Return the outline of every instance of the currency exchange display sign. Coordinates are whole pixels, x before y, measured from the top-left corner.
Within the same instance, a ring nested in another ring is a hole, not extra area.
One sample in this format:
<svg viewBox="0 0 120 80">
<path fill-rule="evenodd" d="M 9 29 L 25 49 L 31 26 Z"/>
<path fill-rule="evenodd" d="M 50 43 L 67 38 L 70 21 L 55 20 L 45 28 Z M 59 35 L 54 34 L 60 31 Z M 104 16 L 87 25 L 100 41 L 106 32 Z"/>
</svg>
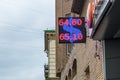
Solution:
<svg viewBox="0 0 120 80">
<path fill-rule="evenodd" d="M 86 41 L 86 33 L 85 22 L 85 18 L 83 17 L 59 17 L 58 20 L 58 25 L 59 29 L 58 27 L 59 31 L 59 43 L 85 43 Z"/>
</svg>

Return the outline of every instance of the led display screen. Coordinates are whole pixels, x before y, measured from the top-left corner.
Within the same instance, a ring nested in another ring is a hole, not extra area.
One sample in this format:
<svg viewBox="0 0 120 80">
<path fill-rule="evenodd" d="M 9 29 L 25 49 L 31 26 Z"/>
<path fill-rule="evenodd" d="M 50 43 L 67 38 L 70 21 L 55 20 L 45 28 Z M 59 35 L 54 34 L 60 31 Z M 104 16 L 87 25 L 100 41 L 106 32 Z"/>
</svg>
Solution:
<svg viewBox="0 0 120 80">
<path fill-rule="evenodd" d="M 58 21 L 58 25 L 59 29 L 58 27 L 59 31 L 59 43 L 85 43 L 86 41 L 86 35 L 85 22 L 85 18 L 83 17 L 59 17 Z"/>
</svg>

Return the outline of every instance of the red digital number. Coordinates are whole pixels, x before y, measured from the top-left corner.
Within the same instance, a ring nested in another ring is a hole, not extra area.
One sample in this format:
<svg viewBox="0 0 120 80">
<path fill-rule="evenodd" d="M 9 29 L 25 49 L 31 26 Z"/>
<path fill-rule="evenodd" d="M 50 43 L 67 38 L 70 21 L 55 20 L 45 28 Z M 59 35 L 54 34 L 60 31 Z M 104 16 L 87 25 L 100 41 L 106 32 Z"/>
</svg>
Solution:
<svg viewBox="0 0 120 80">
<path fill-rule="evenodd" d="M 79 33 L 81 34 L 78 34 L 78 40 L 82 40 L 83 38 L 83 34 Z"/>
<path fill-rule="evenodd" d="M 73 19 L 72 21 L 72 25 L 75 26 L 77 25 L 80 26 L 82 25 L 82 20 L 80 19 Z"/>
<path fill-rule="evenodd" d="M 64 34 L 62 32 L 59 37 L 60 40 L 64 40 Z"/>
<path fill-rule="evenodd" d="M 66 34 L 61 33 L 59 37 L 60 40 L 69 40 L 70 38 L 69 33 L 64 33 Z"/>
<path fill-rule="evenodd" d="M 77 25 L 80 26 L 82 25 L 82 20 L 81 19 L 77 19 Z"/>
<path fill-rule="evenodd" d="M 75 26 L 77 22 L 76 23 L 76 19 L 73 19 L 72 21 L 72 25 Z"/>
<path fill-rule="evenodd" d="M 62 40 L 82 40 L 83 38 L 83 34 L 79 33 L 79 34 L 73 34 L 73 39 L 71 38 L 70 37 L 69 33 L 64 33 L 66 34 L 61 33 L 59 36 L 59 39 Z M 78 37 L 76 36 L 78 35 Z"/>
<path fill-rule="evenodd" d="M 76 34 L 73 34 L 74 40 L 77 40 L 77 38 Z"/>
<path fill-rule="evenodd" d="M 58 22 L 60 26 L 63 26 L 64 22 L 63 19 L 60 19 L 59 22 Z"/>
</svg>

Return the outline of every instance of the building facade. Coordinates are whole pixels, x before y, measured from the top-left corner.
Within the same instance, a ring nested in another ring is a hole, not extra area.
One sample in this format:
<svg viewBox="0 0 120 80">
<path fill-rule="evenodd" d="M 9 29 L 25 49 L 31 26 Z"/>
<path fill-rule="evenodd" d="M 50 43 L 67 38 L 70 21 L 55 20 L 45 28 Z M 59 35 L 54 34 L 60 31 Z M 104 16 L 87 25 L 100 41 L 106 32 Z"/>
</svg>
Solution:
<svg viewBox="0 0 120 80">
<path fill-rule="evenodd" d="M 56 14 L 56 35 L 57 33 L 56 38 L 56 63 L 57 61 L 56 65 L 56 69 L 57 77 L 61 78 L 59 77 L 61 77 L 61 73 L 65 66 L 68 58 L 67 53 L 67 51 L 66 44 L 59 44 L 58 35 L 58 17 L 68 16 L 71 15 L 71 11 L 70 7 L 72 6 L 72 0 L 55 0 L 55 4 L 56 2 L 55 6 L 56 10 L 55 8 Z"/>
<path fill-rule="evenodd" d="M 86 43 L 72 44 L 59 44 L 58 37 L 58 17 L 70 17 L 68 16 L 77 17 L 85 17 L 87 20 L 87 11 L 89 4 L 92 0 L 56 0 L 56 35 L 57 33 L 56 40 L 56 61 L 60 60 L 59 61 L 56 66 L 56 67 L 58 70 L 58 72 L 60 67 L 60 72 L 61 74 L 60 79 L 63 80 L 105 80 L 104 77 L 103 57 L 103 45 L 102 41 L 95 40 L 91 39 L 90 34 L 91 36 L 91 29 L 89 29 L 87 23 L 86 26 Z M 59 59 L 60 58 L 62 59 Z"/>
<path fill-rule="evenodd" d="M 120 13 L 119 9 L 120 5 L 120 0 L 56 0 L 56 6 L 55 4 L 56 10 L 56 30 L 46 30 L 45 33 L 45 52 L 47 53 L 48 59 L 48 65 L 45 65 L 45 74 L 46 80 L 119 80 L 120 78 L 120 68 L 119 70 L 120 64 L 120 48 L 119 50 L 120 44 L 120 26 L 119 28 L 120 23 L 119 19 L 120 17 Z M 58 32 L 59 34 L 58 27 L 58 18 L 61 17 L 85 17 L 86 38 L 86 43 L 80 43 L 76 44 L 72 43 L 68 44 L 60 44 L 59 41 Z"/>
<path fill-rule="evenodd" d="M 48 65 L 44 65 L 45 73 L 45 79 L 48 80 L 58 80 L 58 78 L 56 76 L 56 40 L 55 35 L 56 37 L 55 30 L 45 30 L 44 34 L 45 32 L 44 36 L 45 34 L 45 52 L 47 53 L 48 61 Z"/>
</svg>

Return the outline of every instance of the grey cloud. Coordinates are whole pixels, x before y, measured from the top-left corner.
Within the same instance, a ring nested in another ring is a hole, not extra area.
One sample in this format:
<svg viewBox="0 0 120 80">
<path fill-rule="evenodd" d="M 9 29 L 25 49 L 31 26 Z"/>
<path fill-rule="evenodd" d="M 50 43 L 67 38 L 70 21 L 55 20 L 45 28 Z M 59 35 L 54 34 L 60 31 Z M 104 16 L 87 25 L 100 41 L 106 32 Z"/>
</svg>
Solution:
<svg viewBox="0 0 120 80">
<path fill-rule="evenodd" d="M 44 80 L 44 64 L 47 63 L 47 59 L 46 54 L 42 51 L 44 51 L 44 35 L 43 30 L 48 29 L 54 28 L 55 23 L 55 19 L 54 14 L 55 14 L 54 9 L 54 0 L 11 0 L 1 0 L 0 3 L 0 46 L 0 80 Z"/>
</svg>

